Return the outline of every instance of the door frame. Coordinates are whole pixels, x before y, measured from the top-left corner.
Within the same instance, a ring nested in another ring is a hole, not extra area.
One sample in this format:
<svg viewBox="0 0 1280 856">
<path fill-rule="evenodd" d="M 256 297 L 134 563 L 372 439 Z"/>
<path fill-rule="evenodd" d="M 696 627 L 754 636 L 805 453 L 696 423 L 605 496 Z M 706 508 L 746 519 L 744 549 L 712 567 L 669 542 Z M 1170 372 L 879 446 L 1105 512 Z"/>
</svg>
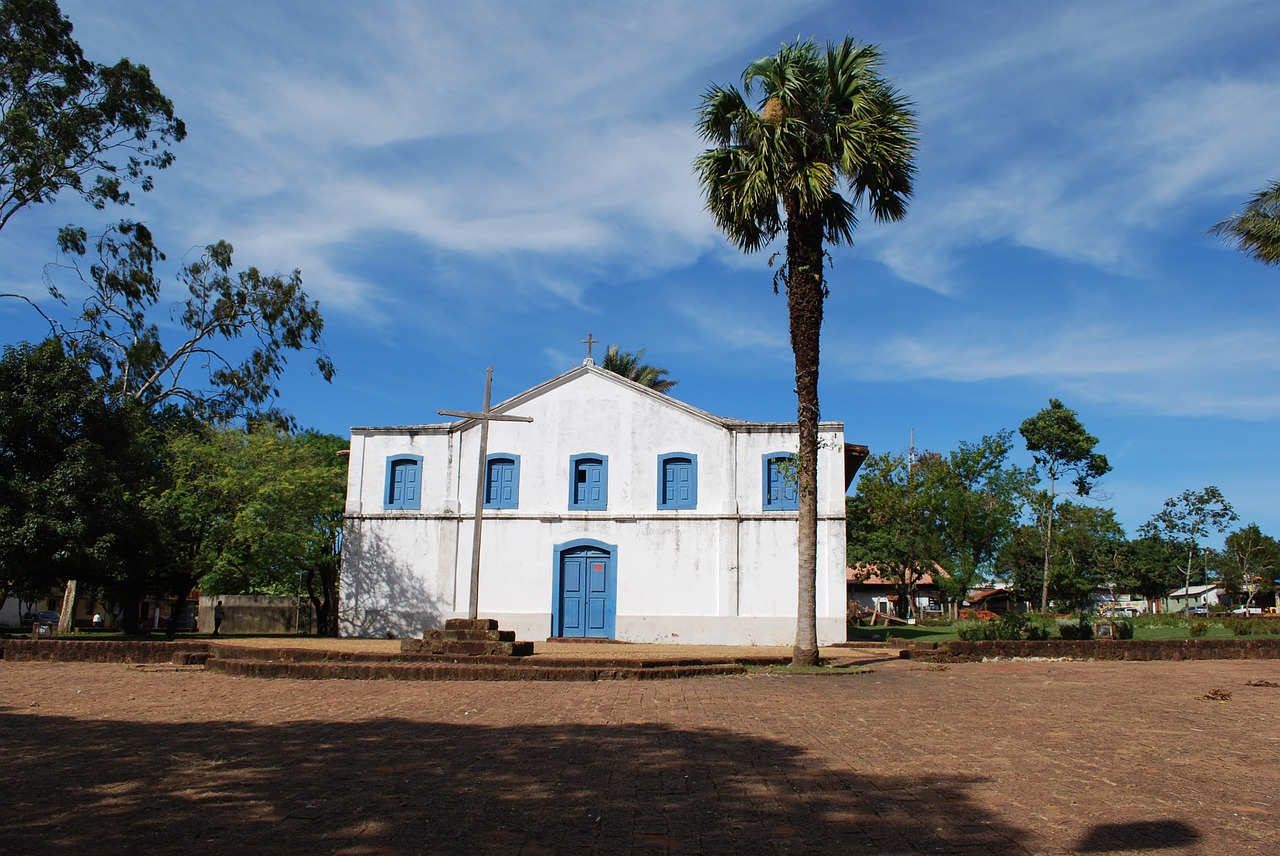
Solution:
<svg viewBox="0 0 1280 856">
<path fill-rule="evenodd" d="M 562 596 L 564 554 L 584 547 L 594 549 L 607 554 L 609 559 L 606 563 L 605 638 L 616 639 L 618 550 L 616 545 L 607 544 L 598 540 L 582 538 L 574 540 L 554 546 L 552 592 L 551 637 L 560 637 L 562 633 L 562 617 L 560 613 Z"/>
</svg>

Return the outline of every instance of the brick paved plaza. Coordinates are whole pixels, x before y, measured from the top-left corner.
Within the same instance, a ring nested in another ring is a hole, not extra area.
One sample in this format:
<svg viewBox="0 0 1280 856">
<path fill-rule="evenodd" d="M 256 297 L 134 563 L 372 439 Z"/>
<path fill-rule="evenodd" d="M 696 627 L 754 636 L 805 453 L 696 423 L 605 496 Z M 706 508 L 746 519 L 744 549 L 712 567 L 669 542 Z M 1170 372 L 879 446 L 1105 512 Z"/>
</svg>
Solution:
<svg viewBox="0 0 1280 856">
<path fill-rule="evenodd" d="M 905 660 L 876 663 L 868 674 L 825 677 L 753 676 L 594 683 L 428 683 L 270 680 L 227 677 L 193 667 L 0 662 L 0 853 L 313 853 L 356 854 L 497 853 L 1280 854 L 1279 688 L 1248 684 L 1280 681 L 1280 663 L 1273 661 L 1105 663 L 1019 661 L 931 667 Z M 1216 689 L 1231 693 L 1227 701 L 1202 698 Z"/>
</svg>

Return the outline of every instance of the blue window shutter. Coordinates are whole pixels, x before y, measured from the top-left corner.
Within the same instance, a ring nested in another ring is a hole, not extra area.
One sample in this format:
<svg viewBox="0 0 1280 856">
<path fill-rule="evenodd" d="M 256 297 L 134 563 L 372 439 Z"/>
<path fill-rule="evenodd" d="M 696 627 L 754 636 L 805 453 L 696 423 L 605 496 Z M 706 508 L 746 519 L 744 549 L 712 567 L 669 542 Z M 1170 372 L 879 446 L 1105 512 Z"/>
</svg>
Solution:
<svg viewBox="0 0 1280 856">
<path fill-rule="evenodd" d="M 388 458 L 386 480 L 384 491 L 384 509 L 394 509 L 417 510 L 421 507 L 422 457 L 410 455 L 401 455 Z"/>
<path fill-rule="evenodd" d="M 763 507 L 767 510 L 798 510 L 798 493 L 794 478 L 794 454 L 783 452 L 765 454 L 763 464 Z"/>
<path fill-rule="evenodd" d="M 519 456 L 506 453 L 488 455 L 484 506 L 492 508 L 517 508 L 519 488 Z"/>
<path fill-rule="evenodd" d="M 658 456 L 658 507 L 664 509 L 693 509 L 697 507 L 697 456 L 685 453 L 670 453 Z"/>
<path fill-rule="evenodd" d="M 570 509 L 589 510 L 606 510 L 608 493 L 607 456 L 590 454 L 572 456 L 570 460 L 570 478 L 569 505 Z"/>
</svg>

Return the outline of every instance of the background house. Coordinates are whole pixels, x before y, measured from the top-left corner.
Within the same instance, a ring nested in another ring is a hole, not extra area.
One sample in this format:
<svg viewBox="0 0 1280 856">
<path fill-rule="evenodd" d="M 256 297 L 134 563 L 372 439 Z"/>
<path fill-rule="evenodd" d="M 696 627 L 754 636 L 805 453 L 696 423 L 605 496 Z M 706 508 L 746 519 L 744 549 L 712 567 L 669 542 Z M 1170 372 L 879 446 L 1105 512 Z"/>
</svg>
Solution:
<svg viewBox="0 0 1280 856">
<path fill-rule="evenodd" d="M 798 440 L 795 424 L 750 422 L 717 417 L 594 366 L 589 362 L 493 407 L 493 413 L 531 417 L 532 423 L 492 422 L 486 453 L 479 612 L 527 639 L 580 636 L 625 640 L 723 644 L 789 644 L 795 639 L 797 494 L 789 475 Z M 346 635 L 411 636 L 467 614 L 480 429 L 477 419 L 445 424 L 352 429 L 342 573 L 341 631 Z M 866 447 L 845 447 L 841 422 L 820 424 L 817 602 L 820 643 L 845 639 L 845 493 Z"/>
<path fill-rule="evenodd" d="M 874 565 L 861 563 L 846 569 L 847 598 L 853 615 L 869 619 L 875 613 L 906 619 L 923 617 L 927 613 L 942 614 L 942 598 L 940 589 L 932 573 L 909 571 L 900 578 L 884 574 Z"/>
<path fill-rule="evenodd" d="M 1219 604 L 1223 589 L 1220 584 L 1209 584 L 1179 588 L 1171 591 L 1164 597 L 1164 612 L 1175 612 L 1199 606 L 1211 608 L 1215 607 Z"/>
</svg>

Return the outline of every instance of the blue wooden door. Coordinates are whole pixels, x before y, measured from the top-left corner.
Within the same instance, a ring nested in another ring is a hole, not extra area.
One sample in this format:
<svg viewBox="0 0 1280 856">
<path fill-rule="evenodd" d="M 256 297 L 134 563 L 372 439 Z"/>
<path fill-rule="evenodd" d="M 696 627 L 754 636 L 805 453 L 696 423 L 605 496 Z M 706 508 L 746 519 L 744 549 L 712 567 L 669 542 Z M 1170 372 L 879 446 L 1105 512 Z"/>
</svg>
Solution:
<svg viewBox="0 0 1280 856">
<path fill-rule="evenodd" d="M 561 561 L 561 585 L 559 609 L 560 625 L 556 635 L 566 637 L 609 638 L 614 602 L 610 584 L 612 558 L 609 553 L 592 548 L 585 548 L 563 554 Z"/>
</svg>

